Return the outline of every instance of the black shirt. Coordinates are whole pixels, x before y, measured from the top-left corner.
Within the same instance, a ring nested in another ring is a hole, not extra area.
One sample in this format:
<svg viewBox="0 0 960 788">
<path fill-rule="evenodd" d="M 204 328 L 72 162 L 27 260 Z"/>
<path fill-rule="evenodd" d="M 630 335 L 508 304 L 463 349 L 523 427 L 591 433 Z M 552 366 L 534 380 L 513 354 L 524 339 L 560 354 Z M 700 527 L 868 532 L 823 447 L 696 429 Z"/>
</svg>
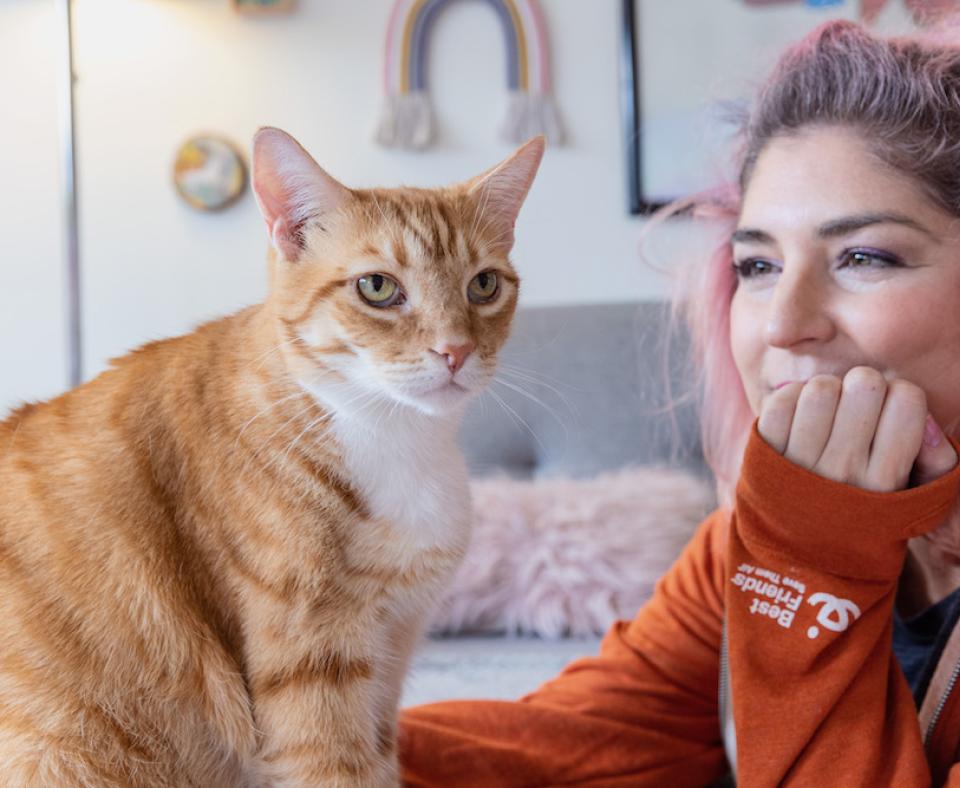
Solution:
<svg viewBox="0 0 960 788">
<path fill-rule="evenodd" d="M 919 708 L 925 695 L 935 668 L 950 635 L 960 616 L 960 587 L 946 597 L 909 619 L 903 619 L 894 610 L 893 649 Z"/>
</svg>

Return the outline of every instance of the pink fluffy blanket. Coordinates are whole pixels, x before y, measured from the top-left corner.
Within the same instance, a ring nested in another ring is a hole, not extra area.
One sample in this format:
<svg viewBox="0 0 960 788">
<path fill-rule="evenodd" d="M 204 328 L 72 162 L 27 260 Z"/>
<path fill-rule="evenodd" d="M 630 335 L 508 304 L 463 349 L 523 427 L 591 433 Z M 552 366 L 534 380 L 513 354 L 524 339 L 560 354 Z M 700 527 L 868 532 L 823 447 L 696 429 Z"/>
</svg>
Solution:
<svg viewBox="0 0 960 788">
<path fill-rule="evenodd" d="M 715 500 L 709 484 L 681 471 L 650 468 L 632 468 L 586 480 L 557 479 L 528 481 L 495 478 L 473 482 L 475 520 L 473 538 L 465 560 L 433 620 L 434 633 L 491 631 L 552 637 L 601 634 L 618 618 L 632 618 L 653 591 L 655 582 L 673 562 Z"/>
</svg>

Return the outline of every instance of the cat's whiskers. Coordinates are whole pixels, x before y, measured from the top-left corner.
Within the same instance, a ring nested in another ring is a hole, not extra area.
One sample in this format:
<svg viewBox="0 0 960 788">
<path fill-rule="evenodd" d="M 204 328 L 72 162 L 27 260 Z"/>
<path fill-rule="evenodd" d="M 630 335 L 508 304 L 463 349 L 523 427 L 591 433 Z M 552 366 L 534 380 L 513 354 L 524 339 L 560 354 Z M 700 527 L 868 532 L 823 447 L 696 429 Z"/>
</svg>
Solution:
<svg viewBox="0 0 960 788">
<path fill-rule="evenodd" d="M 259 412 L 245 423 L 238 433 L 233 446 L 234 451 L 238 448 L 240 440 L 244 433 L 251 424 L 267 412 L 288 401 L 295 398 L 306 396 L 305 392 L 298 390 L 290 394 L 275 401 Z"/>
<path fill-rule="evenodd" d="M 296 411 L 279 425 L 276 429 L 267 436 L 263 443 L 264 446 L 269 445 L 272 438 L 279 434 L 290 423 L 300 418 L 314 406 L 312 402 L 308 402 L 304 407 Z M 255 450 L 251 456 L 256 456 L 262 448 Z"/>
<path fill-rule="evenodd" d="M 291 452 L 299 442 L 308 432 L 321 424 L 326 422 L 337 415 L 337 411 L 329 410 L 311 421 L 307 425 L 293 440 L 279 458 L 279 462 L 285 463 Z M 376 394 L 365 389 L 362 389 L 359 394 L 339 406 L 341 409 L 355 402 L 376 397 Z M 274 458 L 270 463 L 278 463 L 277 458 Z M 361 405 L 360 411 L 365 406 Z"/>
<path fill-rule="evenodd" d="M 481 418 L 486 418 L 486 402 L 482 397 L 478 397 L 480 410 Z"/>
<path fill-rule="evenodd" d="M 567 396 L 559 388 L 530 372 L 508 365 L 501 364 L 499 371 L 500 374 L 513 378 L 516 380 L 545 388 L 554 394 L 563 404 L 568 409 L 572 415 L 576 416 L 576 408 Z M 558 385 L 565 385 L 563 382 L 554 380 Z"/>
<path fill-rule="evenodd" d="M 386 415 L 386 420 L 389 421 L 396 409 L 395 406 L 399 404 L 396 400 L 381 400 L 378 404 L 376 418 L 373 424 L 372 432 L 376 433 L 379 429 L 382 421 Z"/>
<path fill-rule="evenodd" d="M 337 382 L 327 381 L 323 383 L 322 389 L 310 395 L 317 399 L 320 407 L 326 410 L 345 417 L 355 417 L 369 404 L 361 401 L 366 397 L 371 400 L 382 396 L 375 391 L 355 381 L 345 379 Z M 329 401 L 324 397 L 324 393 L 328 395 L 333 394 L 339 396 L 343 394 L 348 395 L 355 395 L 345 400 Z M 347 406 L 356 402 L 362 403 L 355 413 L 347 413 Z"/>
<path fill-rule="evenodd" d="M 395 400 L 392 405 L 388 414 L 388 420 L 393 417 L 393 416 L 399 409 L 403 404 L 399 401 Z"/>
<path fill-rule="evenodd" d="M 246 473 L 253 462 L 261 457 L 264 452 L 273 446 L 272 439 L 285 429 L 288 424 L 300 418 L 309 411 L 310 407 L 309 405 L 288 419 L 278 428 L 271 433 L 263 442 L 261 446 L 249 453 L 243 464 L 237 473 L 237 477 L 243 477 Z M 263 470 L 268 470 L 276 461 L 276 456 L 267 460 L 262 467 Z M 329 418 L 329 413 L 324 415 Z"/>
<path fill-rule="evenodd" d="M 394 417 L 395 414 L 403 408 L 409 408 L 410 406 L 403 402 L 399 400 L 394 400 L 388 412 L 387 417 L 388 420 Z"/>
<path fill-rule="evenodd" d="M 523 426 L 524 426 L 544 452 L 547 452 L 546 447 L 536 433 L 524 419 L 499 395 L 490 387 L 486 391 L 509 414 Z"/>
<path fill-rule="evenodd" d="M 518 385 L 504 380 L 496 376 L 491 382 L 495 384 L 499 384 L 523 396 L 544 408 L 564 430 L 565 436 L 569 437 L 569 430 L 566 424 L 556 410 L 545 402 L 530 392 Z"/>
<path fill-rule="evenodd" d="M 280 454 L 279 461 L 276 457 L 270 462 L 273 464 L 285 464 L 291 452 L 303 436 L 310 430 L 321 423 L 328 421 L 334 416 L 334 412 L 328 412 L 308 423 L 308 424 L 287 447 L 281 456 Z"/>
<path fill-rule="evenodd" d="M 497 367 L 521 374 L 540 381 L 546 381 L 584 394 L 587 390 L 573 385 L 573 384 L 531 369 L 514 365 L 500 360 Z"/>
<path fill-rule="evenodd" d="M 252 368 L 255 370 L 259 369 L 263 362 L 268 356 L 286 346 L 293 344 L 297 341 L 295 337 L 284 341 L 266 351 L 250 361 L 250 365 L 258 364 Z"/>
<path fill-rule="evenodd" d="M 247 471 L 250 465 L 254 460 L 258 459 L 263 452 L 272 446 L 272 442 L 274 438 L 286 429 L 289 424 L 302 418 L 310 409 L 314 407 L 314 403 L 309 402 L 300 409 L 295 412 L 285 420 L 264 439 L 259 447 L 251 451 L 248 455 L 244 463 L 237 473 L 237 477 L 242 477 Z M 265 465 L 268 469 L 271 463 L 269 462 Z"/>
</svg>

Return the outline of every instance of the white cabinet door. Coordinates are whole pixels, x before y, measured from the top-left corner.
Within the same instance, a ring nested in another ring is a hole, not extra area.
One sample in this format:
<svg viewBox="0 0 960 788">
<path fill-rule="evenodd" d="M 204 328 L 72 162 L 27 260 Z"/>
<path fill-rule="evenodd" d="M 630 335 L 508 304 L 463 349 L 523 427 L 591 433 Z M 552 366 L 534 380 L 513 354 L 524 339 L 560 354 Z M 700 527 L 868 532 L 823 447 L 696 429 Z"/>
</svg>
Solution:
<svg viewBox="0 0 960 788">
<path fill-rule="evenodd" d="M 4 0 L 0 5 L 0 416 L 19 401 L 43 399 L 62 391 L 66 385 L 67 371 L 61 242 L 62 234 L 58 100 L 58 57 L 62 55 L 60 23 L 53 0 Z"/>
</svg>

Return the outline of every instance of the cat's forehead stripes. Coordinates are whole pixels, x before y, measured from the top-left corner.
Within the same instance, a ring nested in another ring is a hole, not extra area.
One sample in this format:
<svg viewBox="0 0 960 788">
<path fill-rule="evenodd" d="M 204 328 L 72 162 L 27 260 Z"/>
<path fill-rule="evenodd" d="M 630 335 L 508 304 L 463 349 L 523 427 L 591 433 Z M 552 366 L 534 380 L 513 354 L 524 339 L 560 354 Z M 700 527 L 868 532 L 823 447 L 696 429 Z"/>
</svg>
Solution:
<svg viewBox="0 0 960 788">
<path fill-rule="evenodd" d="M 391 251 L 398 264 L 404 266 L 408 263 L 407 252 L 429 259 L 438 260 L 464 259 L 475 256 L 475 248 L 463 230 L 464 221 L 462 205 L 452 192 L 407 189 L 399 190 L 355 193 L 364 210 L 365 218 L 390 239 L 393 244 Z M 407 248 L 401 249 L 400 239 Z"/>
<path fill-rule="evenodd" d="M 410 205 L 403 213 L 402 234 L 407 238 L 412 240 L 414 245 L 423 257 L 436 259 L 444 256 L 439 241 L 439 233 L 429 220 L 419 216 L 416 205 Z"/>
</svg>

